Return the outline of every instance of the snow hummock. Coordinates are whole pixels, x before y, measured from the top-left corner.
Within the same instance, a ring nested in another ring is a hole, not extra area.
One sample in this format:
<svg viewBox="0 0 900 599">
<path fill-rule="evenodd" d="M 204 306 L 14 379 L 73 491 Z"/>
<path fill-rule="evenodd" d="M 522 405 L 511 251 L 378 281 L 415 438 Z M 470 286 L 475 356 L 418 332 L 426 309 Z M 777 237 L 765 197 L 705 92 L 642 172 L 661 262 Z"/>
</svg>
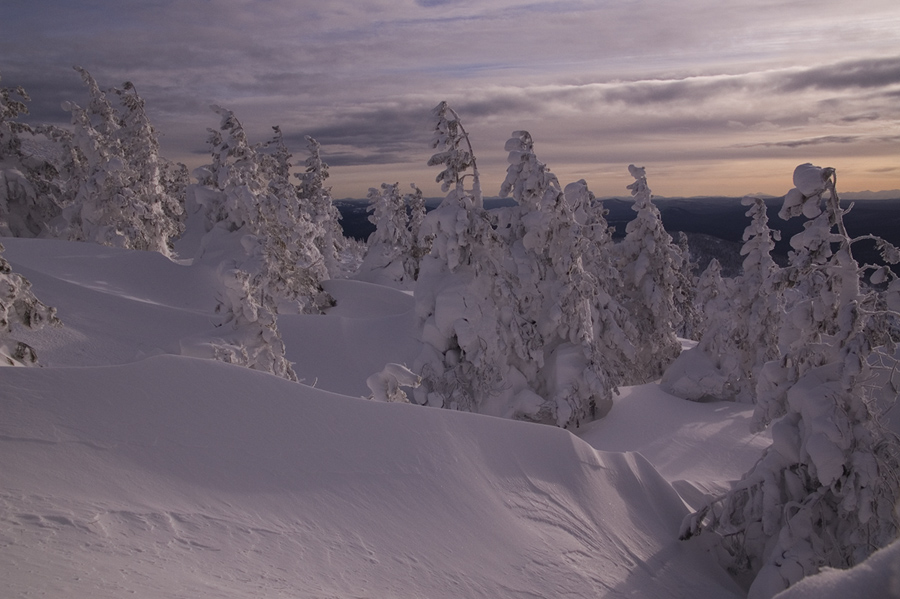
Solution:
<svg viewBox="0 0 900 599">
<path fill-rule="evenodd" d="M 750 409 L 738 404 L 685 402 L 661 391 L 656 383 L 622 389 L 607 417 L 572 432 L 554 427 L 401 403 L 368 401 L 367 380 L 391 363 L 410 366 L 419 349 L 412 335 L 414 305 L 410 295 L 356 280 L 325 283 L 338 304 L 324 315 L 281 315 L 277 323 L 302 384 L 230 364 L 181 355 L 182 341 L 217 328 L 214 274 L 203 265 L 181 264 L 156 254 L 59 241 L 3 239 L 12 268 L 31 280 L 36 296 L 58 309 L 63 328 L 15 332 L 36 349 L 43 368 L 4 368 L 0 382 L 0 568 L 5 596 L 88 597 L 94 598 L 399 597 L 741 597 L 743 592 L 698 544 L 677 541 L 679 523 L 705 492 L 718 492 L 750 467 L 770 440 L 749 432 Z"/>
</svg>

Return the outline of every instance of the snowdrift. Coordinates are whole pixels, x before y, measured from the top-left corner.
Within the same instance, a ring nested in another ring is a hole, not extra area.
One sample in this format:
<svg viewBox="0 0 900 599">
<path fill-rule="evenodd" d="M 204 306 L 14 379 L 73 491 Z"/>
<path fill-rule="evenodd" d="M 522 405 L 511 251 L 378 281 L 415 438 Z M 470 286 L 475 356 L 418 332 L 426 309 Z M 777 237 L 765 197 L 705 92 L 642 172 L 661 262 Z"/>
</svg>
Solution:
<svg viewBox="0 0 900 599">
<path fill-rule="evenodd" d="M 158 356 L 133 364 L 94 368 L 5 369 L 0 387 L 3 415 L 0 436 L 4 466 L 0 478 L 0 567 L 9 596 L 94 597 L 477 597 L 568 596 L 723 597 L 738 595 L 729 580 L 692 547 L 676 540 L 677 526 L 686 509 L 675 492 L 640 454 L 597 452 L 565 430 L 441 410 L 346 398 L 231 365 L 177 356 Z"/>
<path fill-rule="evenodd" d="M 185 340 L 207 334 L 217 326 L 215 274 L 201 264 L 176 263 L 157 254 L 46 240 L 3 239 L 12 268 L 31 280 L 35 294 L 58 311 L 64 327 L 14 334 L 34 346 L 45 368 L 4 368 L 0 374 L 0 570 L 5 596 L 193 598 L 298 597 L 596 597 L 613 596 L 721 598 L 743 594 L 699 546 L 677 541 L 678 526 L 687 509 L 675 488 L 689 501 L 749 468 L 768 440 L 747 433 L 748 409 L 732 404 L 696 404 L 674 399 L 653 385 L 624 389 L 607 418 L 576 431 L 603 453 L 562 429 L 424 407 L 367 401 L 365 379 L 389 362 L 410 363 L 419 350 L 413 334 L 413 303 L 409 294 L 357 281 L 330 281 L 326 287 L 339 303 L 324 316 L 282 315 L 278 324 L 303 385 L 229 364 L 179 355 Z"/>
</svg>

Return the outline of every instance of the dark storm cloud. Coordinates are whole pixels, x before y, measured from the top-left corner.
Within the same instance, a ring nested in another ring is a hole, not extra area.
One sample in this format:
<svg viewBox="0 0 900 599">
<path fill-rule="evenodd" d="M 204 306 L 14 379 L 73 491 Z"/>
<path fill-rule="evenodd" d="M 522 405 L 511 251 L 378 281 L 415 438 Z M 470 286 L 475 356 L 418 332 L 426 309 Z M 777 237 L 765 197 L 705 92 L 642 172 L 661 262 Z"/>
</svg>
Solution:
<svg viewBox="0 0 900 599">
<path fill-rule="evenodd" d="M 416 4 L 423 7 L 430 8 L 438 6 L 442 6 L 454 4 L 456 0 L 416 0 Z"/>
<path fill-rule="evenodd" d="M 389 140 L 402 144 L 409 142 L 420 142 L 424 139 L 431 139 L 428 131 L 430 107 L 421 105 L 398 108 L 377 107 L 367 110 L 360 110 L 332 115 L 329 123 L 309 126 L 301 136 L 310 135 L 321 143 L 348 144 L 360 147 L 381 147 Z"/>
<path fill-rule="evenodd" d="M 900 83 L 900 56 L 885 58 L 849 61 L 806 69 L 798 72 L 779 76 L 778 87 L 783 93 L 810 89 L 815 89 L 835 91 L 850 88 L 884 88 Z"/>
<path fill-rule="evenodd" d="M 755 147 L 776 147 L 795 148 L 807 146 L 831 145 L 836 144 L 851 144 L 865 141 L 883 143 L 893 143 L 900 142 L 900 135 L 894 136 L 880 136 L 846 135 L 841 136 L 835 135 L 831 135 L 820 137 L 772 142 L 763 142 L 751 144 L 744 144 L 736 146 L 748 148 Z"/>
<path fill-rule="evenodd" d="M 716 78 L 699 78 L 669 81 L 650 81 L 622 84 L 603 93 L 604 99 L 609 102 L 619 102 L 629 105 L 641 106 L 649 104 L 692 102 L 700 101 L 720 95 L 746 89 L 750 83 L 738 77 Z"/>
<path fill-rule="evenodd" d="M 853 123 L 855 122 L 872 121 L 878 120 L 882 117 L 877 113 L 865 113 L 867 114 L 849 115 L 841 119 L 842 122 Z"/>
</svg>

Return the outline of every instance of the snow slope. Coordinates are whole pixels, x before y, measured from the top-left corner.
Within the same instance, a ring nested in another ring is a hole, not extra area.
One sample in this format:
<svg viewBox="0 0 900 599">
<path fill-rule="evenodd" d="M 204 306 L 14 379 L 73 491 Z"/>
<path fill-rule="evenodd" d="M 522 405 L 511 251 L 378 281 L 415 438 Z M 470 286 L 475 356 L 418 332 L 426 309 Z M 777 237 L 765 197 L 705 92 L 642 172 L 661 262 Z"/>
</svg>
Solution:
<svg viewBox="0 0 900 599">
<path fill-rule="evenodd" d="M 417 349 L 412 333 L 412 302 L 407 294 L 351 280 L 328 283 L 339 305 L 325 316 L 282 316 L 278 323 L 303 385 L 235 366 L 179 355 L 182 340 L 207 333 L 216 326 L 213 274 L 202 267 L 176 264 L 158 255 L 56 241 L 4 239 L 6 257 L 44 303 L 56 306 L 65 327 L 16 336 L 33 344 L 46 368 L 0 370 L 0 571 L 4 597 L 429 597 L 729 597 L 743 594 L 697 544 L 676 541 L 679 524 L 687 509 L 675 487 L 691 502 L 747 469 L 768 441 L 747 433 L 748 410 L 733 405 L 684 403 L 649 385 L 624 390 L 607 418 L 577 430 L 584 440 L 562 429 L 409 405 L 366 401 L 365 379 L 389 361 L 410 362 Z"/>
</svg>

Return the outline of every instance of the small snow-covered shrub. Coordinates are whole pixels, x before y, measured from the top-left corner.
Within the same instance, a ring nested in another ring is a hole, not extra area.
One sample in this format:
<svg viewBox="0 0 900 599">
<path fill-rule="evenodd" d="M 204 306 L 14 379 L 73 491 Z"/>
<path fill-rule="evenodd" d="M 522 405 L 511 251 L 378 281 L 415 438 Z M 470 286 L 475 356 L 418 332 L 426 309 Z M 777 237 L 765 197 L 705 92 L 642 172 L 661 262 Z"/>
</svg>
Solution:
<svg viewBox="0 0 900 599">
<path fill-rule="evenodd" d="M 60 325 L 55 309 L 47 306 L 37 299 L 31 290 L 31 283 L 22 276 L 13 272 L 8 260 L 0 256 L 0 365 L 15 366 L 29 366 L 37 364 L 37 356 L 34 350 L 26 344 L 13 339 L 14 326 L 19 325 L 36 331 L 49 324 L 56 326 Z M 4 248 L 0 245 L 0 255 Z"/>
<path fill-rule="evenodd" d="M 21 135 L 25 134 L 34 135 L 34 128 L 17 120 L 19 116 L 28 113 L 26 102 L 31 99 L 21 87 L 13 89 L 0 87 L 0 236 L 25 237 L 47 236 L 49 223 L 59 216 L 60 210 L 57 200 L 60 194 L 57 179 L 57 169 L 46 159 L 27 152 L 23 147 Z"/>
<path fill-rule="evenodd" d="M 389 402 L 409 403 L 408 397 L 401 387 L 417 388 L 421 383 L 421 377 L 414 373 L 403 365 L 389 362 L 381 371 L 368 377 L 365 383 L 372 393 L 369 398 L 376 401 Z"/>
</svg>

